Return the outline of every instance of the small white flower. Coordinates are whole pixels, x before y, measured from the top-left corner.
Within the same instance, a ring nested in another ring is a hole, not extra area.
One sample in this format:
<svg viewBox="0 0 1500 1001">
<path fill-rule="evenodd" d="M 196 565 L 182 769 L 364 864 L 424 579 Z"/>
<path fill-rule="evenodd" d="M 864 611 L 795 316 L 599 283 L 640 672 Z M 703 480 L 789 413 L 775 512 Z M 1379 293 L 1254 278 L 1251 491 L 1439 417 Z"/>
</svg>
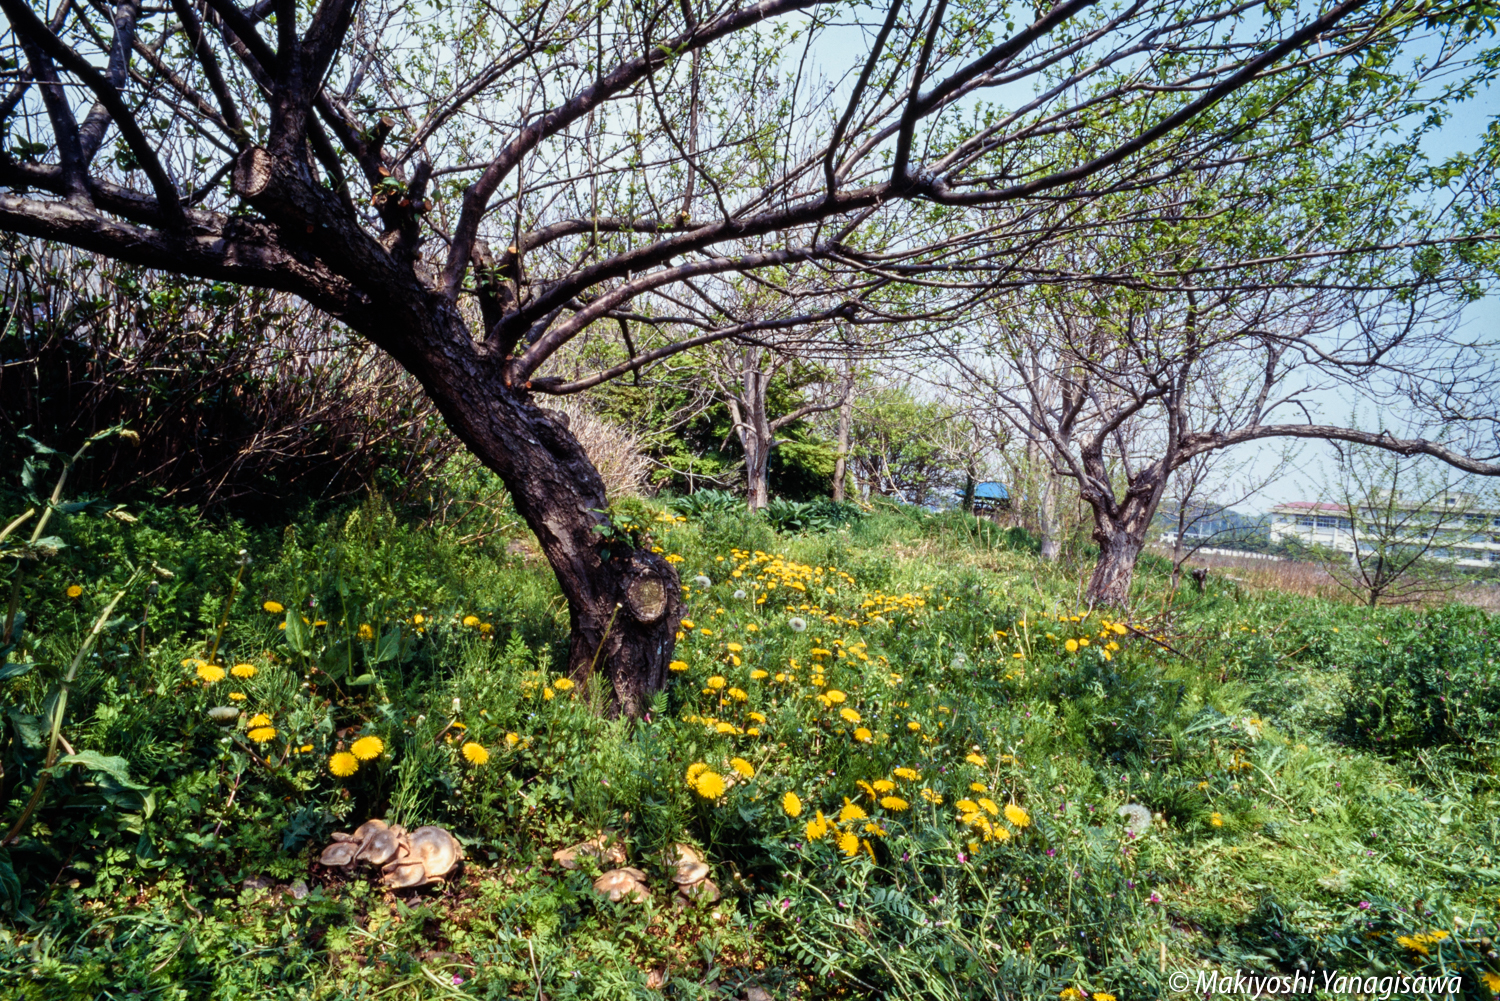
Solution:
<svg viewBox="0 0 1500 1001">
<path fill-rule="evenodd" d="M 740 600 L 747 598 L 747 593 L 742 589 L 738 589 L 733 593 L 733 599 Z"/>
<path fill-rule="evenodd" d="M 1137 804 L 1128 804 L 1119 808 L 1117 812 L 1119 816 L 1125 819 L 1125 826 L 1128 833 L 1135 837 L 1141 837 L 1150 830 L 1152 823 L 1152 817 L 1150 811 L 1144 806 Z"/>
<path fill-rule="evenodd" d="M 806 621 L 800 617 L 793 617 L 788 620 L 788 625 L 791 630 L 798 633 L 805 631 L 807 627 Z"/>
<path fill-rule="evenodd" d="M 712 582 L 710 578 L 701 574 L 694 577 L 693 580 L 694 584 L 700 588 L 708 588 L 712 586 Z"/>
</svg>

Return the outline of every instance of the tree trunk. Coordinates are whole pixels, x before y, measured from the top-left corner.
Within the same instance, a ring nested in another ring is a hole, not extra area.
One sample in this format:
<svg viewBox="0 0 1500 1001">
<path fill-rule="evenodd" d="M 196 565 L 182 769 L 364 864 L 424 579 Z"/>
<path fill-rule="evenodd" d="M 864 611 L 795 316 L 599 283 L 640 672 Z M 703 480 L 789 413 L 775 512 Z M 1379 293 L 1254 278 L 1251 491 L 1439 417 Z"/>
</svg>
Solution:
<svg viewBox="0 0 1500 1001">
<path fill-rule="evenodd" d="M 1037 522 L 1041 541 L 1040 554 L 1043 559 L 1049 562 L 1057 562 L 1061 557 L 1060 530 L 1057 508 L 1058 481 L 1049 472 L 1043 471 L 1038 480 L 1038 491 Z"/>
<path fill-rule="evenodd" d="M 1100 545 L 1100 553 L 1086 592 L 1086 599 L 1090 604 L 1123 608 L 1127 606 L 1136 562 L 1143 547 L 1140 534 L 1124 531 L 1105 532 L 1097 529 L 1093 536 Z"/>
<path fill-rule="evenodd" d="M 770 377 L 759 366 L 760 352 L 758 348 L 748 348 L 744 356 L 743 383 L 744 390 L 743 409 L 733 415 L 745 455 L 746 468 L 747 505 L 751 513 L 763 509 L 769 501 L 768 484 L 769 454 L 775 439 L 767 413 L 766 394 Z"/>
<path fill-rule="evenodd" d="M 847 473 L 847 459 L 849 451 L 849 438 L 852 421 L 853 398 L 852 387 L 852 365 L 846 377 L 844 395 L 838 410 L 837 439 L 837 455 L 832 486 L 832 499 L 836 502 L 844 502 Z"/>
<path fill-rule="evenodd" d="M 961 501 L 961 509 L 967 513 L 972 513 L 974 508 L 975 496 L 977 484 L 975 477 L 972 473 L 966 473 L 965 478 L 965 484 Z"/>
</svg>

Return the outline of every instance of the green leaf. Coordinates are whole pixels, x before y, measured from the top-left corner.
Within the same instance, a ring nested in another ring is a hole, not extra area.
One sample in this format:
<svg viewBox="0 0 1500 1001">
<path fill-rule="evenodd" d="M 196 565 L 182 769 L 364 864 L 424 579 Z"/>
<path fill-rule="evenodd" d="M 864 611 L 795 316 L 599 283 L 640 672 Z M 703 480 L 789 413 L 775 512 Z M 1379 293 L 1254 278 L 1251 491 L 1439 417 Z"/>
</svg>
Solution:
<svg viewBox="0 0 1500 1001">
<path fill-rule="evenodd" d="M 378 679 L 374 673 L 367 673 L 351 680 L 347 682 L 348 686 L 355 687 L 367 686 L 375 683 Z"/>
<path fill-rule="evenodd" d="M 298 654 L 306 656 L 310 648 L 310 631 L 299 610 L 295 608 L 289 608 L 286 612 L 284 633 L 287 644 Z"/>
<path fill-rule="evenodd" d="M 122 787 L 134 790 L 145 791 L 148 787 L 135 782 L 130 777 L 128 771 L 128 763 L 125 759 L 115 756 L 105 756 L 95 751 L 84 751 L 64 756 L 53 767 L 54 771 L 75 765 L 107 775 Z"/>
<path fill-rule="evenodd" d="M 379 664 L 394 660 L 399 656 L 400 646 L 400 627 L 393 627 L 382 636 L 370 660 L 370 664 Z"/>
<path fill-rule="evenodd" d="M 4 681 L 13 678 L 21 676 L 29 672 L 36 667 L 36 663 L 27 662 L 23 663 L 8 663 L 0 666 L 0 681 Z"/>
</svg>

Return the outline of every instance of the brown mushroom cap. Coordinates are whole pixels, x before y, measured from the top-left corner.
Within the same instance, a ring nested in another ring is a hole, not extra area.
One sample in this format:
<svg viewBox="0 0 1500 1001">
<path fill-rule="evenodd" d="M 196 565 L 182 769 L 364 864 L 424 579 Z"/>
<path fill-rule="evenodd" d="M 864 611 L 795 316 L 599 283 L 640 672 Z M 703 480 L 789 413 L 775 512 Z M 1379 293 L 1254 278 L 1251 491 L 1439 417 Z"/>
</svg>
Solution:
<svg viewBox="0 0 1500 1001">
<path fill-rule="evenodd" d="M 721 899 L 721 894 L 717 886 L 710 879 L 703 879 L 693 884 L 679 886 L 674 897 L 674 902 L 680 907 L 696 902 L 715 903 Z"/>
<path fill-rule="evenodd" d="M 415 862 L 395 863 L 385 866 L 382 882 L 395 889 L 406 889 L 419 887 L 425 885 L 429 881 L 426 873 L 421 863 Z"/>
<path fill-rule="evenodd" d="M 628 860 L 624 844 L 616 832 L 607 830 L 602 832 L 594 838 L 554 852 L 553 859 L 566 869 L 576 869 L 581 858 L 587 856 L 617 866 L 622 866 Z"/>
<path fill-rule="evenodd" d="M 708 877 L 710 870 L 708 866 L 701 862 L 690 862 L 679 865 L 671 878 L 674 883 L 680 886 L 685 886 L 699 883 Z"/>
<path fill-rule="evenodd" d="M 355 857 L 356 861 L 368 862 L 378 867 L 386 865 L 396 857 L 400 842 L 400 829 L 387 827 L 374 830 L 365 841 Z"/>
<path fill-rule="evenodd" d="M 406 841 L 412 859 L 422 865 L 429 880 L 439 879 L 447 875 L 463 857 L 462 845 L 444 828 L 433 826 L 424 826 L 416 829 L 407 836 Z"/>
<path fill-rule="evenodd" d="M 371 819 L 360 825 L 354 832 L 352 836 L 353 840 L 363 841 L 377 831 L 387 829 L 387 825 L 383 820 L 375 819 Z"/>
<path fill-rule="evenodd" d="M 319 863 L 324 866 L 332 868 L 345 867 L 353 863 L 360 844 L 351 840 L 336 841 L 325 848 L 319 858 Z"/>
<path fill-rule="evenodd" d="M 640 903 L 650 898 L 649 890 L 645 883 L 645 872 L 631 867 L 623 867 L 603 873 L 594 883 L 594 889 L 615 903 L 625 898 L 634 903 Z"/>
</svg>

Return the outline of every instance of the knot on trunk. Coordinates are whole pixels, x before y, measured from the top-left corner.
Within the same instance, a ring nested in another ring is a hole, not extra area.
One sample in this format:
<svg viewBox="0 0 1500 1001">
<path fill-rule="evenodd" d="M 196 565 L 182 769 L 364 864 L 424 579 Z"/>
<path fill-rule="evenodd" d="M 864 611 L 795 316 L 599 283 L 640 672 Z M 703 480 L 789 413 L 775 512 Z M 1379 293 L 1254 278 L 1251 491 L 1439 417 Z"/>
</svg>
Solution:
<svg viewBox="0 0 1500 1001">
<path fill-rule="evenodd" d="M 635 620 L 643 624 L 655 623 L 662 618 L 668 608 L 668 591 L 666 583 L 651 567 L 641 567 L 632 573 L 625 587 L 625 603 Z"/>
</svg>

